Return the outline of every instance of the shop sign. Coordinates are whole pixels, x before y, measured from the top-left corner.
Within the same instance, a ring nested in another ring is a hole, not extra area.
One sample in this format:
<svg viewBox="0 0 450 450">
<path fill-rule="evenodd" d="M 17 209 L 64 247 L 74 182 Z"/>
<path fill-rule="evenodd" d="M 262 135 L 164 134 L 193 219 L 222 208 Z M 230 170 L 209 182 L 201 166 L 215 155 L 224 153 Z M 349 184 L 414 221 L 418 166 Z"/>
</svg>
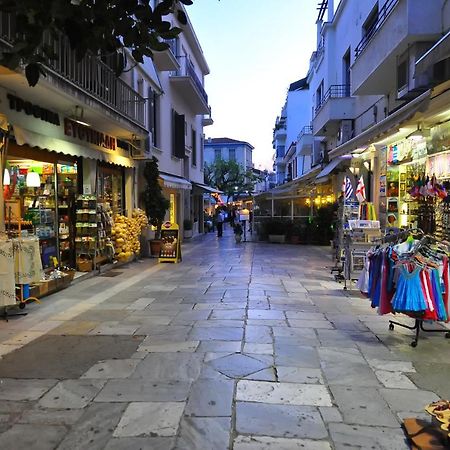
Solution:
<svg viewBox="0 0 450 450">
<path fill-rule="evenodd" d="M 158 262 L 170 262 L 177 263 L 182 260 L 181 253 L 181 248 L 179 234 L 179 227 L 177 224 L 169 222 L 165 222 L 161 229 L 161 246 L 159 258 Z"/>
<path fill-rule="evenodd" d="M 387 160 L 389 164 L 396 164 L 407 159 L 411 157 L 412 147 L 410 142 L 405 140 L 389 146 L 388 149 Z"/>
<path fill-rule="evenodd" d="M 59 126 L 60 122 L 59 116 L 58 114 L 40 106 L 32 103 L 21 98 L 8 93 L 7 97 L 9 104 L 9 108 L 18 112 L 24 112 L 27 116 L 32 116 L 43 121 Z"/>
<path fill-rule="evenodd" d="M 109 150 L 116 150 L 116 139 L 108 135 L 76 122 L 67 118 L 64 118 L 64 134 L 67 136 L 72 137 Z"/>
</svg>

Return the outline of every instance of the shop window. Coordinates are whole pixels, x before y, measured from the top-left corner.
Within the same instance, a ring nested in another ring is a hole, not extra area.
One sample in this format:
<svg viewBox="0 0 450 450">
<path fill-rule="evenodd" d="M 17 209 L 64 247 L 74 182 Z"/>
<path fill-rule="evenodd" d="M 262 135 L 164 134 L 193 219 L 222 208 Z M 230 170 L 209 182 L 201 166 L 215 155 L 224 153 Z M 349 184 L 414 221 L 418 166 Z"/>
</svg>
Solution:
<svg viewBox="0 0 450 450">
<path fill-rule="evenodd" d="M 110 166 L 99 166 L 98 173 L 98 184 L 97 188 L 98 194 L 98 199 L 99 203 L 104 203 L 106 207 L 110 207 L 114 214 L 124 214 L 124 178 L 123 169 Z"/>
<path fill-rule="evenodd" d="M 78 172 L 76 162 L 72 161 L 56 163 L 39 161 L 11 154 L 7 162 L 7 168 L 10 180 L 3 193 L 5 201 L 6 216 L 5 224 L 8 231 L 18 236 L 20 228 L 22 235 L 35 235 L 39 240 L 40 251 L 43 269 L 52 269 L 57 266 L 64 266 L 75 267 L 75 219 L 74 215 L 75 201 L 78 190 Z"/>
</svg>

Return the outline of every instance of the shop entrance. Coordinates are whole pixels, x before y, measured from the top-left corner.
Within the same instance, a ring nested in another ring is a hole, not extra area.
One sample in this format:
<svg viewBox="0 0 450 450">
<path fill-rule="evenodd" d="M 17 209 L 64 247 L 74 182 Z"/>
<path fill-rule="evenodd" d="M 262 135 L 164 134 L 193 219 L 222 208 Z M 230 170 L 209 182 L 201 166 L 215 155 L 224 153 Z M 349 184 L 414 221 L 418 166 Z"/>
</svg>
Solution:
<svg viewBox="0 0 450 450">
<path fill-rule="evenodd" d="M 18 147 L 18 151 L 11 151 L 8 156 L 4 178 L 5 224 L 7 231 L 18 236 L 34 235 L 39 238 L 39 244 L 42 263 L 44 269 L 50 269 L 58 267 L 75 267 L 75 202 L 78 189 L 78 169 L 76 160 L 63 161 L 58 160 L 52 155 L 45 156 L 46 152 L 30 150 L 22 151 Z"/>
</svg>

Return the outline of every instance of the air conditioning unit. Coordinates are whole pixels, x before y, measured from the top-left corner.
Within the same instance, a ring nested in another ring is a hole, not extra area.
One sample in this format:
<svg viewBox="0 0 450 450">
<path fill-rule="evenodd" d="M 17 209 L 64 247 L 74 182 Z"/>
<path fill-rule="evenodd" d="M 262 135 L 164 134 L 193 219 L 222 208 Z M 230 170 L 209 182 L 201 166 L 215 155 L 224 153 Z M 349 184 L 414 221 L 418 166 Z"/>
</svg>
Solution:
<svg viewBox="0 0 450 450">
<path fill-rule="evenodd" d="M 149 134 L 145 139 L 136 139 L 132 141 L 131 146 L 132 151 L 131 151 L 133 159 L 147 159 L 151 157 L 151 146 L 152 136 L 150 131 Z"/>
<path fill-rule="evenodd" d="M 352 120 L 348 119 L 346 119 L 341 121 L 339 130 L 338 135 L 337 144 L 338 146 L 346 142 L 352 138 L 353 136 L 353 127 Z"/>
</svg>

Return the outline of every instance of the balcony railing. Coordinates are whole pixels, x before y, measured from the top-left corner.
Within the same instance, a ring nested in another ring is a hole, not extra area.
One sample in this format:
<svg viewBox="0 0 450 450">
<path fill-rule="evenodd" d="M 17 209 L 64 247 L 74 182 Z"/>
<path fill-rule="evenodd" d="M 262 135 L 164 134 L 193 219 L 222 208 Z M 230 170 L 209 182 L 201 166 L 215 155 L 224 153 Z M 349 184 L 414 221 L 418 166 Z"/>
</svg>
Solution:
<svg viewBox="0 0 450 450">
<path fill-rule="evenodd" d="M 76 86 L 120 114 L 141 126 L 145 126 L 145 99 L 121 79 L 117 77 L 112 69 L 95 56 L 88 54 L 78 63 L 76 59 L 75 52 L 71 50 L 68 39 L 63 36 L 55 39 L 48 34 L 44 34 L 43 44 L 51 47 L 56 55 L 56 59 L 46 61 L 45 66 L 56 75 Z M 11 15 L 0 13 L 0 37 L 7 45 L 13 45 L 16 36 L 14 19 Z"/>
<path fill-rule="evenodd" d="M 308 135 L 313 133 L 313 129 L 312 125 L 307 125 L 309 126 L 304 126 L 301 130 L 298 136 L 298 138 L 300 138 L 304 135 Z"/>
<path fill-rule="evenodd" d="M 320 100 L 317 105 L 315 109 L 315 113 L 316 115 L 329 99 L 334 98 L 341 98 L 350 97 L 350 85 L 331 85 L 324 95 Z"/>
<path fill-rule="evenodd" d="M 355 49 L 355 60 L 359 57 L 362 52 L 367 46 L 371 40 L 377 32 L 383 25 L 392 11 L 399 1 L 400 0 L 388 0 L 380 10 L 379 9 L 377 20 L 367 29 L 365 34 Z"/>
<path fill-rule="evenodd" d="M 186 77 L 190 77 L 194 83 L 205 103 L 208 104 L 208 96 L 204 88 L 202 83 L 196 73 L 193 65 L 189 58 L 185 56 L 177 56 L 177 59 L 180 65 L 180 69 L 176 71 L 171 72 L 171 76 Z"/>
</svg>

